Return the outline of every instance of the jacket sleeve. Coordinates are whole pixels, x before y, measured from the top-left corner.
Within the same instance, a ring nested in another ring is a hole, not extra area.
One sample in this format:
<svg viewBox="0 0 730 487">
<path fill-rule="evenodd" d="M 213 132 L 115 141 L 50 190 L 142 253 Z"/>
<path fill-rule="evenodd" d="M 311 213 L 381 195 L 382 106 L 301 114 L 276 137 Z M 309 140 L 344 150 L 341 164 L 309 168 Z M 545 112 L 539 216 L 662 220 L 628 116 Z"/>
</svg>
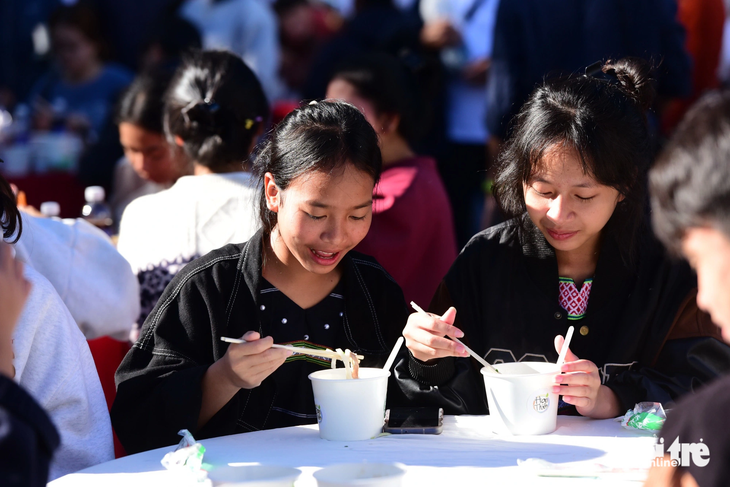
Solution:
<svg viewBox="0 0 730 487">
<path fill-rule="evenodd" d="M 406 347 L 403 347 L 396 362 L 395 373 L 398 384 L 403 394 L 412 405 L 442 407 L 446 414 L 487 414 L 485 387 L 478 367 L 474 365 L 473 359 L 449 357 L 425 363 L 415 358 Z M 446 283 L 442 281 L 429 307 L 432 313 L 441 314 L 453 305 Z M 455 324 L 459 328 L 458 313 Z"/>
<path fill-rule="evenodd" d="M 701 385 L 730 372 L 730 347 L 721 341 L 719 329 L 711 320 L 708 314 L 698 309 L 696 302 L 696 289 L 685 300 L 677 313 L 669 333 L 652 364 L 621 373 L 606 383 L 618 397 L 622 411 L 633 408 L 636 403 L 644 401 L 660 402 L 664 404 L 671 403 L 683 395 L 697 390 Z"/>
<path fill-rule="evenodd" d="M 196 264 L 191 263 L 174 278 L 145 322 L 138 340 L 124 359 L 116 373 L 117 395 L 112 408 L 112 422 L 118 437 L 129 454 L 172 444 L 178 442 L 177 432 L 185 427 L 196 437 L 210 437 L 233 432 L 236 410 L 231 401 L 199 431 L 197 425 L 202 399 L 201 381 L 208 368 L 216 359 L 211 328 L 214 324 L 216 311 L 226 309 L 225 297 L 218 293 L 203 290 L 212 283 L 191 279 L 190 267 Z"/>
</svg>

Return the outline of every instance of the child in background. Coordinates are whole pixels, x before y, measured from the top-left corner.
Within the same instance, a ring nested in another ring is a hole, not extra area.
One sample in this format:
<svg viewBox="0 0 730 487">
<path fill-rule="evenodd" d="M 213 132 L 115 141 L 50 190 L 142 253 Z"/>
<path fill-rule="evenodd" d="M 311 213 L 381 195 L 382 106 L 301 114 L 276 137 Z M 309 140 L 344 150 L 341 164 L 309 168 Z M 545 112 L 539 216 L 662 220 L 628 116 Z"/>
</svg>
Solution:
<svg viewBox="0 0 730 487">
<path fill-rule="evenodd" d="M 645 204 L 645 176 L 652 154 L 645 114 L 653 93 L 648 65 L 638 60 L 624 59 L 590 67 L 585 76 L 547 82 L 533 93 L 514 122 L 512 136 L 501 156 L 496 182 L 498 202 L 514 218 L 475 235 L 448 272 L 429 307 L 442 318 L 412 313 L 403 332 L 410 355 L 403 356 L 395 371 L 412 400 L 441 405 L 447 413 L 486 414 L 488 405 L 478 363 L 469 359 L 465 348 L 445 336 L 464 337 L 465 343 L 491 363 L 525 361 L 555 362 L 570 324 L 577 329 L 560 374 L 556 376 L 552 392 L 562 396 L 561 410 L 595 418 L 615 417 L 641 401 L 669 402 L 722 372 L 712 366 L 711 358 L 730 355 L 727 347 L 716 339 L 718 330 L 696 306 L 696 282 L 688 266 L 670 260 L 643 221 Z"/>
<path fill-rule="evenodd" d="M 433 159 L 415 154 L 410 144 L 420 136 L 418 101 L 415 83 L 409 83 L 408 74 L 398 60 L 385 54 L 370 54 L 341 66 L 330 81 L 327 92 L 327 98 L 344 100 L 360 109 L 379 137 L 384 169 L 374 193 L 373 220 L 370 231 L 356 249 L 376 258 L 401 286 L 407 301 L 428 302 L 456 257 L 457 252 L 453 221 L 449 200 Z"/>
<path fill-rule="evenodd" d="M 118 392 L 112 411 L 116 431 L 128 453 L 174 444 L 179 429 L 186 428 L 200 438 L 317 422 L 309 373 L 330 367 L 330 362 L 302 355 L 291 357 L 288 351 L 272 348 L 272 343 L 284 343 L 312 348 L 348 349 L 365 356 L 362 366 L 382 366 L 402 329 L 408 314 L 401 289 L 375 260 L 351 250 L 366 236 L 370 226 L 373 189 L 383 167 L 376 133 L 355 106 L 339 102 L 319 102 L 294 110 L 274 129 L 256 157 L 254 168 L 259 179 L 258 198 L 262 228 L 248 242 L 225 246 L 193 262 L 175 276 L 142 328 L 140 337 L 117 371 Z M 227 345 L 220 340 L 224 337 L 243 337 L 247 343 Z"/>
<path fill-rule="evenodd" d="M 269 113 L 269 106 L 258 79 L 240 58 L 226 51 L 203 51 L 190 54 L 178 69 L 165 96 L 164 127 L 168 142 L 177 146 L 192 163 L 192 175 L 180 177 L 170 189 L 138 198 L 127 206 L 121 221 L 118 246 L 120 252 L 130 263 L 140 283 L 141 314 L 137 323 L 140 327 L 174 275 L 192 260 L 229 243 L 246 241 L 255 233 L 259 224 L 255 214 L 255 182 L 250 170 L 248 159 L 266 123 Z"/>
<path fill-rule="evenodd" d="M 126 156 L 117 162 L 114 172 L 112 196 L 110 204 L 117 229 L 126 205 L 138 197 L 159 192 L 172 186 L 179 178 L 192 172 L 192 166 L 181 147 L 168 142 L 164 134 L 163 123 L 164 95 L 172 78 L 172 72 L 164 70 L 146 72 L 138 76 L 122 96 L 117 113 L 116 121 L 119 128 L 120 141 Z"/>
<path fill-rule="evenodd" d="M 698 273 L 698 306 L 710 313 L 714 322 L 721 327 L 724 340 L 730 343 L 730 185 L 730 145 L 730 93 L 708 94 L 689 111 L 650 173 L 654 229 L 665 245 L 676 255 L 683 255 Z M 658 466 L 651 470 L 645 487 L 678 486 L 724 487 L 730 484 L 730 438 L 727 412 L 730 407 L 730 376 L 725 375 L 695 394 L 687 396 L 674 407 L 660 434 L 666 456 L 658 459 L 668 465 L 672 459 L 669 450 L 675 441 L 682 444 L 703 444 L 706 454 L 694 456 L 682 446 L 682 467 Z M 710 460 L 707 465 L 697 461 Z"/>
</svg>

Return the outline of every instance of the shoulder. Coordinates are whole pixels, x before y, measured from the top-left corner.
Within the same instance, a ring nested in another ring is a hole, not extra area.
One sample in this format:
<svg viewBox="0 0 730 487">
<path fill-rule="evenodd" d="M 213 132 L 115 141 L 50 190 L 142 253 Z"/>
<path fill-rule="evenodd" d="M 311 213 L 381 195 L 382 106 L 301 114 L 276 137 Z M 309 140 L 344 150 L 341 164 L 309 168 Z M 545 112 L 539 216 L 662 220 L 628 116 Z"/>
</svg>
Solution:
<svg viewBox="0 0 730 487">
<path fill-rule="evenodd" d="M 719 433 L 716 421 L 720 418 L 726 417 L 727 411 L 730 406 L 730 376 L 724 376 L 707 385 L 695 393 L 684 396 L 671 411 L 660 435 L 665 441 L 665 448 L 671 444 L 677 436 L 681 437 L 680 442 L 696 442 L 701 437 L 705 438 L 709 436 L 714 437 Z M 724 428 L 721 434 L 726 435 Z"/>
<path fill-rule="evenodd" d="M 366 277 L 367 280 L 374 281 L 389 282 L 397 285 L 396 281 L 393 278 L 379 263 L 374 257 L 355 251 L 350 251 L 347 256 L 353 267 L 359 273 Z"/>
<path fill-rule="evenodd" d="M 522 218 L 513 218 L 497 225 L 488 228 L 476 234 L 471 238 L 462 251 L 462 254 L 472 255 L 491 250 L 499 250 L 516 247 L 520 247 L 520 237 L 522 230 Z"/>
<path fill-rule="evenodd" d="M 101 80 L 111 85 L 115 85 L 122 88 L 132 82 L 133 76 L 132 72 L 120 64 L 114 63 L 107 63 L 103 69 Z"/>
</svg>

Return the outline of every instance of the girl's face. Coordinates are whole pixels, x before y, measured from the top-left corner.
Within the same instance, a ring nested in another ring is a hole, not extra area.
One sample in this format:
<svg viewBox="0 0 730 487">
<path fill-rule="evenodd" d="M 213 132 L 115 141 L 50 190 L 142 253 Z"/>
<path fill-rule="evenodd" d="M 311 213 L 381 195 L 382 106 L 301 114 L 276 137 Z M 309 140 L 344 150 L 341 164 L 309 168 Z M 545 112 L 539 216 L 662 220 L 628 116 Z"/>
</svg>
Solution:
<svg viewBox="0 0 730 487">
<path fill-rule="evenodd" d="M 555 250 L 566 252 L 597 249 L 601 231 L 613 213 L 617 204 L 624 198 L 615 188 L 599 184 L 592 176 L 584 173 L 578 152 L 572 148 L 555 145 L 546 150 L 539 167 L 523 187 L 525 202 L 529 216 Z"/>
<path fill-rule="evenodd" d="M 265 193 L 268 209 L 277 213 L 277 225 L 272 233 L 272 246 L 278 258 L 286 265 L 299 265 L 311 273 L 326 274 L 334 270 L 346 253 L 356 246 L 367 234 L 371 221 L 372 194 L 374 186 L 373 177 L 349 164 L 345 164 L 344 168 L 331 174 L 319 171 L 302 175 L 295 179 L 284 192 L 277 187 L 270 172 L 265 175 Z"/>
<path fill-rule="evenodd" d="M 98 61 L 98 52 L 97 48 L 92 41 L 87 38 L 79 29 L 70 25 L 60 24 L 55 26 L 52 32 L 52 40 L 54 53 L 64 74 L 71 77 L 77 77 L 81 76 L 92 66 Z"/>
<path fill-rule="evenodd" d="M 183 174 L 184 162 L 180 160 L 182 156 L 179 149 L 171 147 L 166 140 L 163 134 L 150 131 L 131 123 L 123 122 L 119 124 L 120 142 L 124 149 L 125 155 L 134 169 L 141 178 L 160 184 L 167 184 L 173 182 Z"/>
</svg>

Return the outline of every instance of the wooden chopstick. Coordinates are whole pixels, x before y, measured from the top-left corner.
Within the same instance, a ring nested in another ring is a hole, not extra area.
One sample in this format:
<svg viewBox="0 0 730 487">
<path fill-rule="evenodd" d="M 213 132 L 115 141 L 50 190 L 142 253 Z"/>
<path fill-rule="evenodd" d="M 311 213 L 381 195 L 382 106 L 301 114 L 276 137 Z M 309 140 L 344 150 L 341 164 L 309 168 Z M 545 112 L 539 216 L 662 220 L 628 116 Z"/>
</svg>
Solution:
<svg viewBox="0 0 730 487">
<path fill-rule="evenodd" d="M 341 360 L 341 355 L 334 351 L 326 349 L 311 349 L 300 347 L 296 347 L 287 345 L 273 344 L 272 348 L 282 349 L 291 351 L 295 353 L 319 357 L 333 358 Z M 226 337 L 221 337 L 221 341 L 229 343 L 240 344 L 247 343 L 245 340 L 241 339 Z M 357 355 L 358 360 L 361 360 L 365 357 L 361 355 Z"/>
</svg>

